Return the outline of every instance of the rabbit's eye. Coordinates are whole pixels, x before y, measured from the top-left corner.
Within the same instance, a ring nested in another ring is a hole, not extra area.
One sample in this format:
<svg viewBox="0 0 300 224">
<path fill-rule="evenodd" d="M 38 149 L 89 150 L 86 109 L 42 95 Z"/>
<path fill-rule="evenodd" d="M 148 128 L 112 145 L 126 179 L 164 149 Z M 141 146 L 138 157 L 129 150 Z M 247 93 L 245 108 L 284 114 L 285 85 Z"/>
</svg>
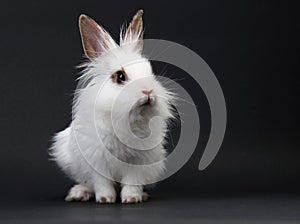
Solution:
<svg viewBox="0 0 300 224">
<path fill-rule="evenodd" d="M 113 81 L 117 83 L 118 84 L 123 84 L 126 80 L 127 82 L 127 76 L 125 72 L 121 70 L 120 70 L 116 72 L 112 75 L 112 77 Z"/>
</svg>

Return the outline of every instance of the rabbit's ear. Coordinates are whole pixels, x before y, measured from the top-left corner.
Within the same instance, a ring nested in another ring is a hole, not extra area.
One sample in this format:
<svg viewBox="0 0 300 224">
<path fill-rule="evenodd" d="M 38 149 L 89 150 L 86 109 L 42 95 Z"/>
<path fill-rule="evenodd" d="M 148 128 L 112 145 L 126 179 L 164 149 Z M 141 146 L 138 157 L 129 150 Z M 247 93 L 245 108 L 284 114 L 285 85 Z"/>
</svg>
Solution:
<svg viewBox="0 0 300 224">
<path fill-rule="evenodd" d="M 94 59 L 99 56 L 104 52 L 116 47 L 117 46 L 116 44 L 109 34 L 92 19 L 85 15 L 80 15 L 79 20 L 79 26 L 82 42 L 83 47 L 85 54 L 90 60 Z"/>
<path fill-rule="evenodd" d="M 123 34 L 121 34 L 121 44 L 128 44 L 136 42 L 137 43 L 139 48 L 141 49 L 142 48 L 143 32 L 143 21 L 142 19 L 143 11 L 141 8 L 135 15 L 132 20 L 125 33 Z"/>
</svg>

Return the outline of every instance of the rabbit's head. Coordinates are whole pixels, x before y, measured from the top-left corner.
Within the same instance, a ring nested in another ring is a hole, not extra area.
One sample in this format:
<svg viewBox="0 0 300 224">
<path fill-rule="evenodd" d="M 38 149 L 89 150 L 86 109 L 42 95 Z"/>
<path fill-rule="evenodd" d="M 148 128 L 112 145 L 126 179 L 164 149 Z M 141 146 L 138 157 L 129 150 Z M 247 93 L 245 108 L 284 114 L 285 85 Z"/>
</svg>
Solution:
<svg viewBox="0 0 300 224">
<path fill-rule="evenodd" d="M 118 45 L 108 33 L 93 20 L 85 15 L 81 15 L 79 19 L 79 24 L 83 47 L 85 54 L 88 59 L 83 74 L 80 78 L 82 83 L 87 83 L 84 89 L 93 88 L 95 85 L 98 92 L 95 109 L 103 113 L 110 113 L 114 110 L 114 114 L 121 119 L 129 117 L 132 122 L 155 116 L 159 116 L 166 120 L 172 116 L 170 102 L 172 95 L 158 80 L 153 73 L 150 63 L 142 54 L 143 42 L 143 24 L 142 17 L 143 11 L 139 10 L 126 30 L 121 30 L 120 37 L 120 42 Z"/>
</svg>

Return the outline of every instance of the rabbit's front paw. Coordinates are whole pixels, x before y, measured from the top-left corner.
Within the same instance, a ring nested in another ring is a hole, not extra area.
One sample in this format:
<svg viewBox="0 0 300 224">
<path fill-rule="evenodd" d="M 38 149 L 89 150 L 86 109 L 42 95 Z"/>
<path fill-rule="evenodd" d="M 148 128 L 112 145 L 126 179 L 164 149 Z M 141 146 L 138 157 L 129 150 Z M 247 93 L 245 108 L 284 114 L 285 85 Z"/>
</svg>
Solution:
<svg viewBox="0 0 300 224">
<path fill-rule="evenodd" d="M 107 196 L 102 195 L 104 196 L 100 196 L 95 200 L 99 203 L 104 204 L 110 204 L 115 203 L 116 197 L 112 195 L 105 195 Z"/>
<path fill-rule="evenodd" d="M 114 189 L 110 187 L 102 187 L 100 191 L 96 192 L 96 202 L 103 204 L 110 204 L 115 203 L 116 199 L 116 193 Z"/>
<path fill-rule="evenodd" d="M 121 199 L 122 203 L 135 203 L 142 202 L 142 192 L 141 187 L 137 186 L 129 186 L 127 185 L 123 187 L 121 193 Z"/>
<path fill-rule="evenodd" d="M 78 184 L 79 185 L 74 185 L 69 191 L 68 195 L 66 196 L 65 201 L 71 202 L 72 201 L 88 201 L 93 195 L 93 194 L 90 190 L 90 189 L 85 186 Z"/>
</svg>

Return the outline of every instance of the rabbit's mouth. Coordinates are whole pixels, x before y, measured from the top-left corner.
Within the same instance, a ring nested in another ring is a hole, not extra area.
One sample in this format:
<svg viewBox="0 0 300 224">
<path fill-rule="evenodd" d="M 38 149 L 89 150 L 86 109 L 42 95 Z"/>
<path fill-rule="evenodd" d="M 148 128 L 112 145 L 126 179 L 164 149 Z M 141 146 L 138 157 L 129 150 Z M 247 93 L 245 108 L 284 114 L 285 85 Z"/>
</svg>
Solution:
<svg viewBox="0 0 300 224">
<path fill-rule="evenodd" d="M 144 97 L 141 99 L 140 106 L 152 106 L 153 105 L 155 101 L 155 97 L 153 96 L 149 96 L 151 97 L 145 97 L 144 99 Z"/>
<path fill-rule="evenodd" d="M 136 110 L 137 113 L 142 113 L 140 112 L 145 110 L 143 109 L 149 110 L 147 109 L 153 108 L 155 107 L 156 101 L 156 100 L 154 96 L 150 96 L 149 98 L 145 96 L 146 97 L 142 96 L 144 97 L 139 98 L 131 109 L 132 111 Z"/>
</svg>

